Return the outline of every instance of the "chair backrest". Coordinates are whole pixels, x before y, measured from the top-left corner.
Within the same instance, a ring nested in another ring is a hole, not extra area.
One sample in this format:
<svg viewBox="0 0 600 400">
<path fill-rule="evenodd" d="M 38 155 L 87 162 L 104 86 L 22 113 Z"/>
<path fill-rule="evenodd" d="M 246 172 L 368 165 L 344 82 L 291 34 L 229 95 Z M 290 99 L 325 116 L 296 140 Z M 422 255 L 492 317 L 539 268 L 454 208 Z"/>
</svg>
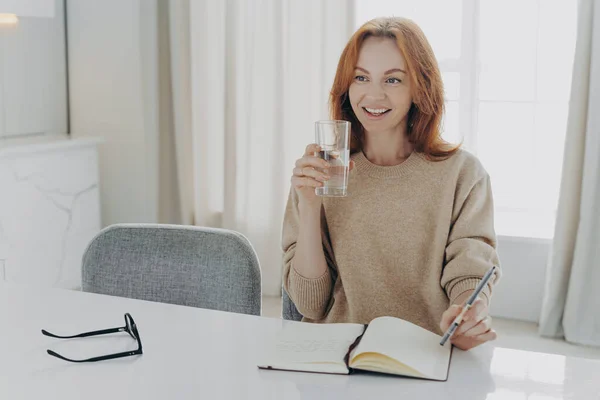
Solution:
<svg viewBox="0 0 600 400">
<path fill-rule="evenodd" d="M 243 235 L 229 230 L 190 226 L 143 224 L 117 224 L 104 229 L 90 243 L 83 256 L 82 273 L 82 291 L 160 302 L 247 314 L 261 315 L 261 272 L 259 262 L 253 247 Z"/>
<path fill-rule="evenodd" d="M 295 305 L 289 297 L 285 289 L 282 288 L 282 318 L 286 320 L 298 321 L 302 321 L 303 316 L 297 309 Z"/>
</svg>

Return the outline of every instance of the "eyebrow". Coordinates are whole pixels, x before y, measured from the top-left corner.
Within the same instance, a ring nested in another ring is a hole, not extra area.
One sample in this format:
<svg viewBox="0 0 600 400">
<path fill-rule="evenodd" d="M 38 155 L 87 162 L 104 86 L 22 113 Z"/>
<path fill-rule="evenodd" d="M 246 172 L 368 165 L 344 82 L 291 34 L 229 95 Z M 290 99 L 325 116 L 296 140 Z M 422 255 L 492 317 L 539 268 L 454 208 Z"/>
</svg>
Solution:
<svg viewBox="0 0 600 400">
<path fill-rule="evenodd" d="M 394 72 L 400 72 L 405 73 L 407 72 L 399 68 L 394 68 L 387 71 L 385 71 L 384 75 L 390 74 Z M 354 69 L 363 71 L 365 73 L 370 74 L 370 72 L 365 69 L 361 67 L 358 66 Z"/>
</svg>

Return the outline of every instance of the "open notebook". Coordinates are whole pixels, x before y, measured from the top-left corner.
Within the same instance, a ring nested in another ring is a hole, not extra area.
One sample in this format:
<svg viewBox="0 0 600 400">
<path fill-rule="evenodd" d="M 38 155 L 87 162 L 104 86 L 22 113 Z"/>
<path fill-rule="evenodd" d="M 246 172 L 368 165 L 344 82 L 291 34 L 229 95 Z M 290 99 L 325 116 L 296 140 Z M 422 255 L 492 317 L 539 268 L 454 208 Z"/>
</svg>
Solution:
<svg viewBox="0 0 600 400">
<path fill-rule="evenodd" d="M 394 317 L 380 317 L 373 320 L 369 325 L 340 323 L 334 324 L 316 324 L 287 321 L 279 334 L 276 342 L 263 362 L 259 363 L 258 368 L 283 370 L 341 374 L 348 374 L 354 370 L 362 370 L 443 381 L 447 380 L 452 348 L 449 340 L 444 346 L 440 346 L 440 336 L 409 322 Z"/>
</svg>

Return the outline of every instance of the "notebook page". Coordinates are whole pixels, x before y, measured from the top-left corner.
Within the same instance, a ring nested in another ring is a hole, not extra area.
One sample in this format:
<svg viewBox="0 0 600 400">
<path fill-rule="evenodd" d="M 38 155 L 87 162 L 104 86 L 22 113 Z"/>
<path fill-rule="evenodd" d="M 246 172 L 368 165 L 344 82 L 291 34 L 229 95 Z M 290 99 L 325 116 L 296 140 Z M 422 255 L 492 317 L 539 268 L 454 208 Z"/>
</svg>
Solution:
<svg viewBox="0 0 600 400">
<path fill-rule="evenodd" d="M 371 322 L 359 344 L 353 351 L 352 356 L 354 357 L 361 353 L 372 352 L 384 354 L 418 371 L 428 378 L 446 380 L 451 352 L 451 345 L 449 340 L 444 346 L 440 346 L 440 336 L 416 325 L 400 319 L 389 317 L 381 317 L 375 319 Z"/>
<path fill-rule="evenodd" d="M 358 324 L 318 324 L 287 321 L 277 336 L 276 341 L 260 366 L 270 366 L 274 368 L 290 368 L 294 365 L 313 363 L 336 363 L 344 366 L 344 359 L 351 345 L 364 331 L 364 325 Z"/>
</svg>

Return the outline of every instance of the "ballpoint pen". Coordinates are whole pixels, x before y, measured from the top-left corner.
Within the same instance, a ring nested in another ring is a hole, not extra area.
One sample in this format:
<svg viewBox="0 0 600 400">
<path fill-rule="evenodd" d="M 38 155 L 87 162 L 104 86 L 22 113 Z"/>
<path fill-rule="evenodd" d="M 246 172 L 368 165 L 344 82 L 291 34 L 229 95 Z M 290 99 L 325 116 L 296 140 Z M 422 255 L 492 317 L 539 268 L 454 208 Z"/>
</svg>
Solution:
<svg viewBox="0 0 600 400">
<path fill-rule="evenodd" d="M 440 345 L 444 345 L 448 339 L 452 336 L 462 321 L 465 314 L 471 307 L 483 289 L 487 284 L 496 271 L 497 267 L 494 265 L 489 269 L 465 304 L 461 312 L 455 319 L 443 336 Z"/>
</svg>

